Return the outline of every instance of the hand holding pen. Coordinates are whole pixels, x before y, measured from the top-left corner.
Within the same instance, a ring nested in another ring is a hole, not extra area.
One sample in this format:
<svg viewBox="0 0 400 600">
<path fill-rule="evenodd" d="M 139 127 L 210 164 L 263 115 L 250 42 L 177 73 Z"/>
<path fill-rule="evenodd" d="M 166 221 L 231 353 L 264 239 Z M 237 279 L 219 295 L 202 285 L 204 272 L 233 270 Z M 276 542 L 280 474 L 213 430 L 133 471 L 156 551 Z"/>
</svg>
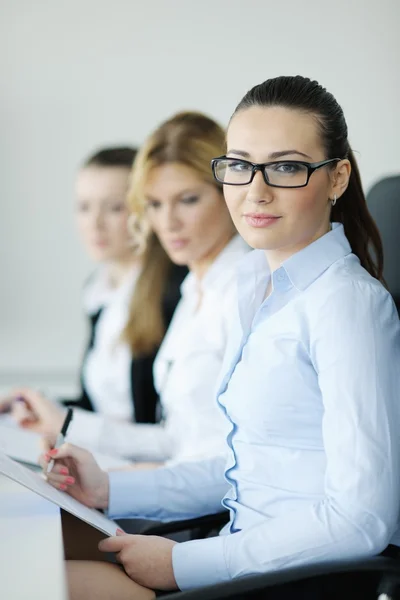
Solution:
<svg viewBox="0 0 400 600">
<path fill-rule="evenodd" d="M 68 408 L 67 414 L 66 416 L 60 432 L 57 436 L 56 441 L 54 445 L 53 450 L 57 450 L 64 443 L 68 430 L 71 421 L 73 416 L 73 412 L 72 408 Z M 53 459 L 48 463 L 46 473 L 50 473 L 54 465 L 54 461 Z"/>
<path fill-rule="evenodd" d="M 108 473 L 100 469 L 92 454 L 86 450 L 70 443 L 64 443 L 58 448 L 49 449 L 39 458 L 39 462 L 43 469 L 44 476 L 48 483 L 57 489 L 64 491 L 87 506 L 102 509 L 107 508 L 109 499 L 109 478 Z"/>
</svg>

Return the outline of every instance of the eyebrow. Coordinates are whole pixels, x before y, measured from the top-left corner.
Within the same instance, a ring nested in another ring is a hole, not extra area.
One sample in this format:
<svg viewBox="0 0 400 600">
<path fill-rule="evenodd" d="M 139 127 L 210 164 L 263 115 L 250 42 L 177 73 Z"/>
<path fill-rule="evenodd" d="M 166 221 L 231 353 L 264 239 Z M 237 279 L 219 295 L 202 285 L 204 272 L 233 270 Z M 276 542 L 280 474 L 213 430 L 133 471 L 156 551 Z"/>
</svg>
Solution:
<svg viewBox="0 0 400 600">
<path fill-rule="evenodd" d="M 191 194 L 194 195 L 196 194 L 200 194 L 200 191 L 193 187 L 191 188 L 186 188 L 178 193 L 173 195 L 173 199 L 179 199 L 183 196 Z M 144 197 L 145 201 L 155 202 L 162 202 L 162 199 L 154 197 L 148 194 L 145 194 Z"/>
<path fill-rule="evenodd" d="M 299 155 L 310 159 L 312 158 L 308 155 L 295 149 L 291 149 L 289 150 L 285 150 L 273 152 L 267 156 L 269 160 L 273 160 L 292 155 Z M 228 154 L 234 154 L 240 156 L 246 159 L 250 159 L 250 154 L 245 151 L 233 149 L 228 150 Z"/>
</svg>

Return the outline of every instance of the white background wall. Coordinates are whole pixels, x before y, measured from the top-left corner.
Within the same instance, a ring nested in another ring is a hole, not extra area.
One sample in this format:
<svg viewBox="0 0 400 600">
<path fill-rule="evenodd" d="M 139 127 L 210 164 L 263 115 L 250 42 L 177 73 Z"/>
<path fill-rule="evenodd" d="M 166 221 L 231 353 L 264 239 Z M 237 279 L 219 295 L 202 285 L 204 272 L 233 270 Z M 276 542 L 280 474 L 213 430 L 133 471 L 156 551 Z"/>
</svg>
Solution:
<svg viewBox="0 0 400 600">
<path fill-rule="evenodd" d="M 67 382 L 79 363 L 84 331 L 80 308 L 80 288 L 91 267 L 82 255 L 73 227 L 72 190 L 75 171 L 82 158 L 98 146 L 118 143 L 139 143 L 157 123 L 179 109 L 200 109 L 226 123 L 234 107 L 249 87 L 267 78 L 283 74 L 303 74 L 319 80 L 332 91 L 343 105 L 366 188 L 382 175 L 400 170 L 400 67 L 400 0 L 325 0 L 287 1 L 255 0 L 71 0 L 2 0 L 0 7 L 1 130 L 0 141 L 1 202 L 0 235 L 0 374 L 16 382 L 20 377 L 41 379 L 41 372 Z"/>
</svg>

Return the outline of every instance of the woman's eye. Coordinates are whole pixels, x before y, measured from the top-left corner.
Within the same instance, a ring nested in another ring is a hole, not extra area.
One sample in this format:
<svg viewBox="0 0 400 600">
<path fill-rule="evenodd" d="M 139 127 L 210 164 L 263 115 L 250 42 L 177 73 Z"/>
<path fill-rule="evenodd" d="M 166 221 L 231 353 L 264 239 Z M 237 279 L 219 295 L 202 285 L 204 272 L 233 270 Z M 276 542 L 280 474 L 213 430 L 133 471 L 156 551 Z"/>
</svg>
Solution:
<svg viewBox="0 0 400 600">
<path fill-rule="evenodd" d="M 110 206 L 110 208 L 111 212 L 116 213 L 120 213 L 124 211 L 125 209 L 125 205 L 123 204 L 117 204 Z"/>
<path fill-rule="evenodd" d="M 274 165 L 271 165 L 271 166 L 275 172 L 286 174 L 294 174 L 299 172 L 300 170 L 304 169 L 304 166 L 300 164 L 296 163 L 278 163 Z"/>
<path fill-rule="evenodd" d="M 238 173 L 242 173 L 251 170 L 251 166 L 247 164 L 240 161 L 234 161 L 236 162 L 232 162 L 228 163 L 228 168 L 231 172 Z"/>
<path fill-rule="evenodd" d="M 188 196 L 184 197 L 181 199 L 182 203 L 187 204 L 194 204 L 199 200 L 199 196 L 197 195 L 191 195 L 193 196 Z"/>
<path fill-rule="evenodd" d="M 160 207 L 161 203 L 158 201 L 154 200 L 150 200 L 148 201 L 147 202 L 147 207 L 152 209 L 156 209 Z"/>
</svg>

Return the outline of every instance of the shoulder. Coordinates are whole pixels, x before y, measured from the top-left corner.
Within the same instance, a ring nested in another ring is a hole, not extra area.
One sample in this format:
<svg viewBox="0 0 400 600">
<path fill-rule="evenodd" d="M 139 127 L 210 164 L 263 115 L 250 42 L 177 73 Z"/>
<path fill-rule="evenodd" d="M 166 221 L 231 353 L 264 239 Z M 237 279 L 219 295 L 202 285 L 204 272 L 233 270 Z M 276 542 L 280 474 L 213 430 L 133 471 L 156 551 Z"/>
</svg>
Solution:
<svg viewBox="0 0 400 600">
<path fill-rule="evenodd" d="M 319 327 L 345 327 L 351 332 L 359 323 L 366 329 L 370 327 L 374 329 L 390 324 L 397 328 L 399 324 L 398 314 L 392 297 L 385 287 L 362 267 L 356 257 L 351 254 L 331 266 L 307 291 L 309 295 L 310 321 Z"/>
</svg>

